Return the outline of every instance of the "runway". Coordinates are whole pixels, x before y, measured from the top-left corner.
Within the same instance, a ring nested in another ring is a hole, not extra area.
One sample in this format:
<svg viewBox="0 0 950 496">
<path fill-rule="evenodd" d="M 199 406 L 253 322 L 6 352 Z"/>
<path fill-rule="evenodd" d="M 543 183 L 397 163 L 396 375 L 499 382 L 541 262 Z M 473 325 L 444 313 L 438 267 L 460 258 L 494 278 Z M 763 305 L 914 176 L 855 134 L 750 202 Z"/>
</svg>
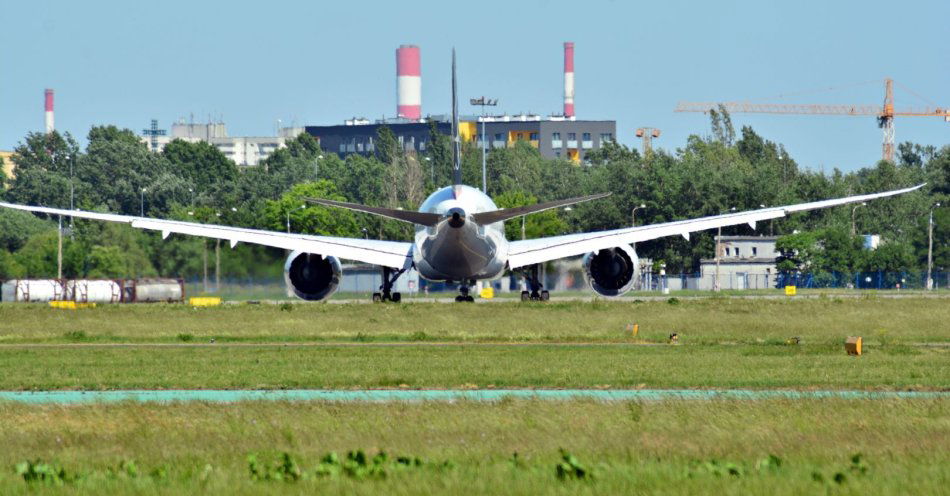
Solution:
<svg viewBox="0 0 950 496">
<path fill-rule="evenodd" d="M 817 399 L 873 400 L 878 399 L 950 399 L 950 391 L 879 391 L 833 390 L 817 391 L 729 389 L 723 390 L 638 389 L 632 390 L 557 389 L 399 390 L 380 389 L 376 390 L 136 390 L 114 391 L 0 391 L 0 401 L 34 404 L 52 404 L 65 405 L 120 402 L 159 403 L 200 401 L 218 403 L 230 403 L 244 401 L 317 401 L 340 402 L 498 401 L 510 398 L 521 399 L 556 400 L 588 399 L 602 401 L 716 400 Z"/>
</svg>

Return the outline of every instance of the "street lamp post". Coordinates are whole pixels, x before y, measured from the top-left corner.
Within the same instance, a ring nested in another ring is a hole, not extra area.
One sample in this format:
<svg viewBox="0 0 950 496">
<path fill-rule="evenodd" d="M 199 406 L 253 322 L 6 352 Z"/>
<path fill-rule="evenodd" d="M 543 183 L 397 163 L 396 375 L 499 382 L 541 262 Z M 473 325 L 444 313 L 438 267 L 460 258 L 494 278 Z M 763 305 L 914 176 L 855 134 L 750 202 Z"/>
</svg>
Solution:
<svg viewBox="0 0 950 496">
<path fill-rule="evenodd" d="M 425 161 L 429 163 L 430 167 L 430 181 L 433 185 L 433 187 L 435 186 L 434 181 L 434 165 L 431 158 L 431 157 L 426 156 L 428 157 L 425 157 Z"/>
<path fill-rule="evenodd" d="M 288 235 L 290 232 L 290 217 L 291 213 L 297 211 L 297 210 L 301 210 L 306 208 L 306 205 L 302 205 L 294 209 L 288 210 L 286 214 L 286 228 Z"/>
<path fill-rule="evenodd" d="M 862 206 L 866 206 L 868 204 L 865 202 L 863 202 L 858 205 L 855 205 L 852 209 L 852 224 L 851 235 L 854 236 L 856 235 L 856 209 Z"/>
<path fill-rule="evenodd" d="M 932 259 L 933 237 L 933 229 L 934 225 L 933 216 L 934 209 L 941 206 L 941 202 L 937 202 L 930 209 L 928 225 L 928 247 L 927 270 L 926 286 L 928 290 L 933 290 L 932 267 Z"/>
<path fill-rule="evenodd" d="M 315 164 L 315 180 L 317 180 L 319 176 L 319 160 L 321 160 L 325 157 L 321 154 L 316 157 Z"/>
<path fill-rule="evenodd" d="M 721 245 L 721 225 L 717 229 L 717 234 L 715 252 L 716 265 L 714 291 L 717 292 L 721 291 L 720 277 Z M 733 212 L 737 209 L 735 207 L 731 207 L 728 211 L 720 213 L 721 216 L 728 212 Z"/>
<path fill-rule="evenodd" d="M 631 223 L 632 227 L 636 227 L 635 220 L 635 214 L 638 209 L 642 209 L 646 207 L 645 204 L 641 203 L 640 205 L 634 207 L 631 212 Z"/>
<path fill-rule="evenodd" d="M 144 187 L 141 188 L 140 205 L 140 216 L 144 218 L 144 195 L 147 189 Z"/>
<path fill-rule="evenodd" d="M 483 97 L 470 99 L 470 104 L 474 106 L 481 106 L 482 108 L 481 130 L 482 152 L 482 166 L 483 192 L 487 194 L 487 178 L 486 165 L 487 143 L 485 135 L 485 124 L 486 120 L 485 109 L 486 106 L 497 106 L 497 99 L 489 99 L 483 96 Z"/>
</svg>

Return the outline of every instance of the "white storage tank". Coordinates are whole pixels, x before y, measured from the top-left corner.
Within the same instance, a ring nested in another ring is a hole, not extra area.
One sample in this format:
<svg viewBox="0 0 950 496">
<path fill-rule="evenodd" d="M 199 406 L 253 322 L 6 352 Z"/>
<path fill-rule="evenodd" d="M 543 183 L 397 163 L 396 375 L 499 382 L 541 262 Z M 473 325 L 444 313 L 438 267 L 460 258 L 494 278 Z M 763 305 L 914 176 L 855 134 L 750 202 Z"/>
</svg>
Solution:
<svg viewBox="0 0 950 496">
<path fill-rule="evenodd" d="M 54 279 L 45 279 L 35 280 L 19 279 L 17 280 L 9 280 L 3 283 L 0 296 L 4 302 L 45 302 L 65 299 L 66 294 L 65 287 L 62 281 Z"/>
<path fill-rule="evenodd" d="M 122 296 L 122 286 L 118 281 L 105 279 L 93 279 L 91 280 L 70 280 L 66 282 L 66 291 L 67 299 L 78 302 L 85 303 L 116 303 L 121 302 Z"/>
<path fill-rule="evenodd" d="M 123 301 L 130 302 L 180 302 L 184 301 L 184 282 L 180 279 L 156 278 L 126 280 L 124 287 L 124 297 Z"/>
</svg>

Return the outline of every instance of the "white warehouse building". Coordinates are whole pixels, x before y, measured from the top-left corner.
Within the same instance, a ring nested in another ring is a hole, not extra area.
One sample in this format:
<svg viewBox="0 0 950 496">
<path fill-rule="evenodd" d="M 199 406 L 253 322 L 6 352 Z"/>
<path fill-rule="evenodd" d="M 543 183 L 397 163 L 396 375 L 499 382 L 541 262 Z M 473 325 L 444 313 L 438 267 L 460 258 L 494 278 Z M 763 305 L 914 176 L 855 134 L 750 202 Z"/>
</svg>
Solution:
<svg viewBox="0 0 950 496">
<path fill-rule="evenodd" d="M 299 132 L 303 132 L 303 128 L 284 128 L 280 130 L 280 136 L 250 136 L 236 137 L 228 136 L 224 122 L 203 124 L 185 123 L 182 119 L 173 125 L 169 135 L 153 136 L 142 136 L 140 140 L 148 145 L 154 145 L 152 151 L 159 152 L 172 140 L 179 139 L 190 142 L 206 141 L 216 147 L 227 157 L 240 166 L 255 166 L 278 149 L 284 147 L 287 139 L 295 137 Z"/>
</svg>

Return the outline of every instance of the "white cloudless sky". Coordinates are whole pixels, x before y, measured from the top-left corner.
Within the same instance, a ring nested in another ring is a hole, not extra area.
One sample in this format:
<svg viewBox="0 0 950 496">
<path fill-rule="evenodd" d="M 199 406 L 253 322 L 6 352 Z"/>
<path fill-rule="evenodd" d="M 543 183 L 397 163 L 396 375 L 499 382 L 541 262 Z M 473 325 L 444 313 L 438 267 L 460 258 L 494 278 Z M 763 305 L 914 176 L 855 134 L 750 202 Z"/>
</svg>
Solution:
<svg viewBox="0 0 950 496">
<path fill-rule="evenodd" d="M 673 112 L 678 101 L 725 101 L 753 99 L 781 103 L 881 104 L 885 76 L 897 80 L 896 106 L 950 105 L 950 66 L 947 62 L 950 1 L 657 2 L 599 1 L 370 2 L 366 1 L 165 1 L 161 2 L 32 0 L 0 6 L 0 149 L 12 149 L 30 131 L 43 130 L 43 88 L 56 89 L 56 128 L 83 139 L 92 125 L 113 124 L 140 132 L 155 117 L 164 129 L 177 119 L 223 118 L 231 135 L 273 135 L 278 118 L 286 125 L 335 124 L 354 116 L 373 118 L 395 115 L 395 50 L 401 43 L 421 46 L 423 114 L 449 112 L 450 51 L 455 45 L 459 58 L 459 88 L 463 101 L 483 94 L 500 100 L 499 111 L 549 114 L 562 111 L 562 42 L 575 41 L 577 118 L 616 120 L 619 141 L 639 147 L 634 130 L 645 125 L 663 130 L 654 146 L 671 150 L 683 146 L 688 135 L 709 133 L 705 115 Z M 872 117 L 735 114 L 736 129 L 747 123 L 766 138 L 784 144 L 793 158 L 806 168 L 851 170 L 873 164 L 881 156 L 881 133 Z M 897 118 L 897 140 L 942 146 L 950 141 L 950 124 L 938 118 Z M 476 110 L 462 104 L 463 113 Z"/>
</svg>

